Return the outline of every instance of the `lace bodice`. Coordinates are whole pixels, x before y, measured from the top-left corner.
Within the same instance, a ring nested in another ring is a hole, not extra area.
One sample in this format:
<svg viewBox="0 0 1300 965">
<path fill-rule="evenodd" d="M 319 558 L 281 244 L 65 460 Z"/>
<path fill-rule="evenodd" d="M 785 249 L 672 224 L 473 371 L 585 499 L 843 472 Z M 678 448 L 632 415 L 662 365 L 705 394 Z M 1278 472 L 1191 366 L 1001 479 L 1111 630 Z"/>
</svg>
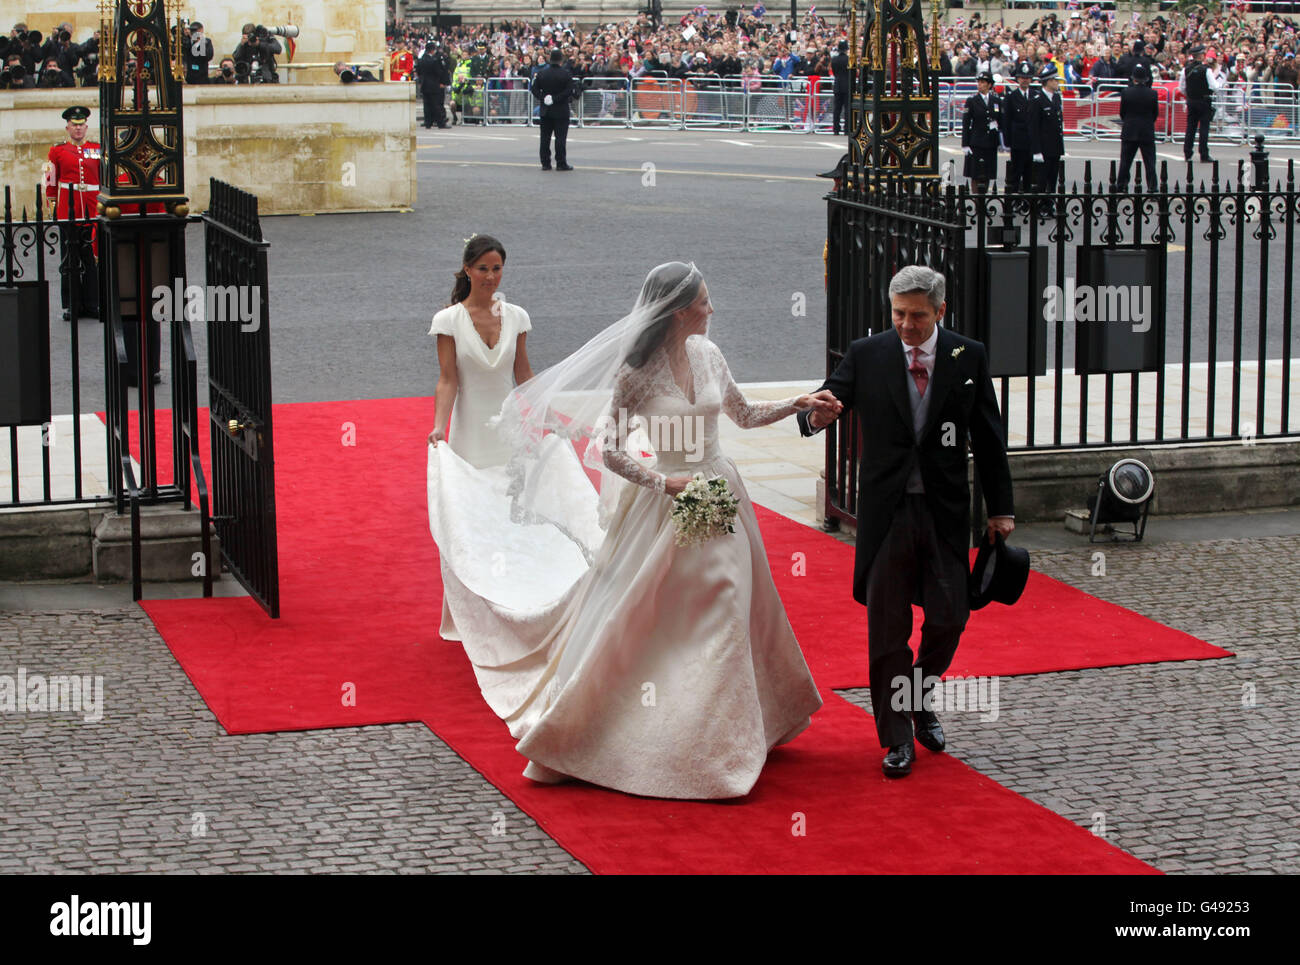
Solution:
<svg viewBox="0 0 1300 965">
<path fill-rule="evenodd" d="M 717 442 L 718 414 L 724 411 L 740 428 L 752 428 L 776 422 L 798 411 L 793 400 L 749 402 L 736 385 L 720 349 L 702 335 L 687 337 L 685 348 L 691 374 L 693 402 L 674 379 L 666 350 L 662 347 L 639 369 L 624 363 L 616 378 L 609 415 L 616 425 L 629 426 L 637 416 L 643 423 L 657 462 L 655 471 L 644 466 L 620 444 L 619 433 L 609 435 L 602 450 L 605 463 L 612 471 L 634 483 L 663 493 L 668 475 L 689 475 L 697 471 L 698 464 L 721 455 Z"/>
</svg>

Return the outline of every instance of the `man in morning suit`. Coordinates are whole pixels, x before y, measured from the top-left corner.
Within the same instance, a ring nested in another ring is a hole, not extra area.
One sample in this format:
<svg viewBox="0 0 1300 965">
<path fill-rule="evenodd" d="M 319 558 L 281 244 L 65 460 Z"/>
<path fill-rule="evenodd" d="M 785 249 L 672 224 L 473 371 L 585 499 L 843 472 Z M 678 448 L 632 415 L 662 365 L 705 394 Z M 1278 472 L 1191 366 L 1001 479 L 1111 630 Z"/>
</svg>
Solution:
<svg viewBox="0 0 1300 965">
<path fill-rule="evenodd" d="M 1127 191 L 1134 155 L 1141 150 L 1148 191 L 1155 192 L 1157 188 L 1155 152 L 1155 127 L 1159 114 L 1159 98 L 1151 85 L 1151 74 L 1144 65 L 1139 64 L 1133 69 L 1132 84 L 1121 91 L 1119 115 L 1122 121 L 1120 162 L 1117 183 L 1119 191 Z"/>
<path fill-rule="evenodd" d="M 914 736 L 935 753 L 945 747 L 942 729 L 924 694 L 912 693 L 915 669 L 923 681 L 938 678 L 949 666 L 969 615 L 968 572 L 970 494 L 967 479 L 967 445 L 973 453 L 988 512 L 988 530 L 1007 536 L 1014 529 L 1012 487 L 999 410 L 983 344 L 938 326 L 945 311 L 945 277 L 923 266 L 906 266 L 888 284 L 894 329 L 852 342 L 840 365 L 821 387 L 854 412 L 861 434 L 854 598 L 868 607 L 869 672 L 873 711 L 881 746 L 889 749 L 882 766 L 886 776 L 899 777 L 909 774 L 915 757 Z M 925 619 L 915 662 L 909 647 L 913 601 L 923 607 Z M 801 433 L 809 436 L 840 416 L 803 413 L 798 416 Z M 911 713 L 894 707 L 898 692 L 906 694 Z"/>
<path fill-rule="evenodd" d="M 572 73 L 563 65 L 564 55 L 558 47 L 551 51 L 549 64 L 534 76 L 531 86 L 532 95 L 541 102 L 540 115 L 540 157 L 542 170 L 551 170 L 551 137 L 554 133 L 556 169 L 560 171 L 574 170 L 567 162 L 566 144 L 570 118 L 570 101 L 573 96 L 574 81 Z"/>
<path fill-rule="evenodd" d="M 977 82 L 978 92 L 966 99 L 962 125 L 962 147 L 966 156 L 963 172 L 971 181 L 976 192 L 986 192 L 990 180 L 996 181 L 997 154 L 1001 139 L 1002 108 L 1000 95 L 992 91 L 993 75 L 986 72 L 979 75 Z"/>
<path fill-rule="evenodd" d="M 1033 93 L 1030 106 L 1030 131 L 1032 159 L 1038 166 L 1038 188 L 1041 193 L 1053 193 L 1057 190 L 1060 159 L 1065 154 L 1063 130 L 1063 106 L 1059 88 L 1059 75 L 1054 64 L 1048 62 L 1040 73 L 1041 88 Z M 1043 215 L 1054 215 L 1055 202 L 1049 198 L 1042 210 Z"/>
</svg>

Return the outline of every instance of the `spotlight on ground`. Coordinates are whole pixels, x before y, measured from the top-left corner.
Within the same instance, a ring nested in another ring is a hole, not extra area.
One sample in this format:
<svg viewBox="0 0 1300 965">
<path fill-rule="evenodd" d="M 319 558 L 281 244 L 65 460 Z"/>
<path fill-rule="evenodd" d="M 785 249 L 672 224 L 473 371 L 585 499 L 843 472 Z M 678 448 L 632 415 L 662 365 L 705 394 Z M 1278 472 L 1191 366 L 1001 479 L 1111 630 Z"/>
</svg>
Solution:
<svg viewBox="0 0 1300 965">
<path fill-rule="evenodd" d="M 1120 523 L 1133 525 L 1133 535 L 1124 534 L 1124 538 L 1139 542 L 1143 538 L 1154 488 L 1154 475 L 1144 463 L 1132 458 L 1126 458 L 1118 461 L 1100 476 L 1096 492 L 1088 497 L 1088 507 L 1091 512 L 1090 542 L 1096 542 L 1097 526 Z M 1111 540 L 1120 540 L 1122 535 L 1114 531 Z"/>
</svg>

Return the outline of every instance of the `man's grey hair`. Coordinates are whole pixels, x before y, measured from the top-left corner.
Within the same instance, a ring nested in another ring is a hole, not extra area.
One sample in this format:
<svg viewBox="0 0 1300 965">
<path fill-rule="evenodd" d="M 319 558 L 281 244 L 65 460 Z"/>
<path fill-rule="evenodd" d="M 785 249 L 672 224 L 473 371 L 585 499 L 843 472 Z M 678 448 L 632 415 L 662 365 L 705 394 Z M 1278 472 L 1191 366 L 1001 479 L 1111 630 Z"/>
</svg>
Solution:
<svg viewBox="0 0 1300 965">
<path fill-rule="evenodd" d="M 943 274 L 924 266 L 915 265 L 902 268 L 892 278 L 888 287 L 888 294 L 892 296 L 898 294 L 922 293 L 926 295 L 932 306 L 937 311 L 945 301 L 946 284 Z"/>
</svg>

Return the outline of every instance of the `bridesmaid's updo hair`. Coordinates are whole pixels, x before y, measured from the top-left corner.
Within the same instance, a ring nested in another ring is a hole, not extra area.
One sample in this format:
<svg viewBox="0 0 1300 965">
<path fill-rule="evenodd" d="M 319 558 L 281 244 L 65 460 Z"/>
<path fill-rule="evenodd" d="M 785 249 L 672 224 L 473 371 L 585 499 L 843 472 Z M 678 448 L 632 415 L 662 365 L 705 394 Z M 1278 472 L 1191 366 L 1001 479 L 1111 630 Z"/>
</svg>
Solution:
<svg viewBox="0 0 1300 965">
<path fill-rule="evenodd" d="M 455 275 L 455 280 L 449 305 L 460 303 L 467 298 L 471 290 L 471 285 L 467 270 L 471 266 L 488 251 L 495 251 L 500 255 L 504 264 L 506 257 L 506 252 L 501 242 L 491 236 L 475 234 L 466 243 L 462 260 L 462 267 Z"/>
<path fill-rule="evenodd" d="M 671 262 L 656 267 L 646 278 L 637 301 L 638 306 L 656 305 L 656 315 L 649 320 L 626 358 L 626 363 L 634 368 L 641 368 L 665 340 L 676 312 L 691 305 L 698 296 L 703 282 L 702 274 L 693 266 L 678 262 Z"/>
</svg>

